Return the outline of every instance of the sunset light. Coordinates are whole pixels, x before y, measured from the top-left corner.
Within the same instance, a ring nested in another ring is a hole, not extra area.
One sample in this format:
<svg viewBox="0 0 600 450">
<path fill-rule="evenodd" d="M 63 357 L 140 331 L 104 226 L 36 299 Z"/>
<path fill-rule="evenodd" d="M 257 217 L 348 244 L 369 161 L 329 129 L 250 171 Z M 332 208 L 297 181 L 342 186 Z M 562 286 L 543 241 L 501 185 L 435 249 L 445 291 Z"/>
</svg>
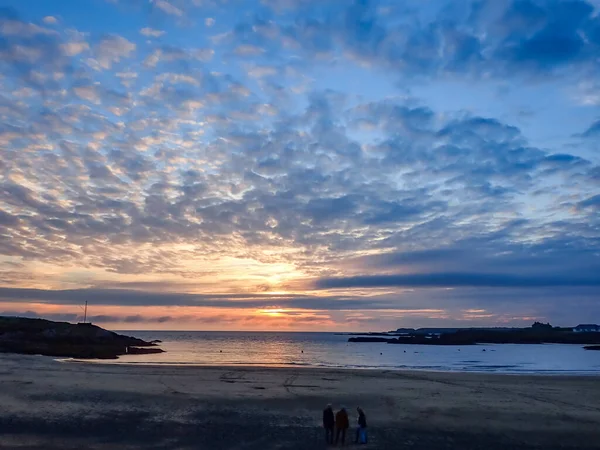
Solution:
<svg viewBox="0 0 600 450">
<path fill-rule="evenodd" d="M 259 314 L 264 314 L 269 316 L 278 317 L 282 315 L 282 313 L 286 312 L 286 310 L 285 309 L 277 308 L 272 308 L 274 309 L 269 309 L 259 310 Z"/>
<path fill-rule="evenodd" d="M 0 0 L 0 449 L 311 450 L 597 450 L 600 443 L 600 0 Z"/>
<path fill-rule="evenodd" d="M 0 107 L 0 300 L 3 314 L 80 321 L 81 305 L 88 301 L 91 321 L 117 329 L 227 329 L 366 330 L 413 326 L 511 323 L 517 326 L 530 320 L 578 322 L 581 315 L 600 314 L 598 241 L 599 153 L 596 5 L 582 0 L 572 12 L 544 0 L 524 11 L 510 2 L 459 2 L 448 10 L 444 2 L 370 2 L 142 0 L 28 1 L 7 0 L 0 15 L 2 103 Z M 555 29 L 545 23 L 567 28 L 554 39 Z"/>
</svg>

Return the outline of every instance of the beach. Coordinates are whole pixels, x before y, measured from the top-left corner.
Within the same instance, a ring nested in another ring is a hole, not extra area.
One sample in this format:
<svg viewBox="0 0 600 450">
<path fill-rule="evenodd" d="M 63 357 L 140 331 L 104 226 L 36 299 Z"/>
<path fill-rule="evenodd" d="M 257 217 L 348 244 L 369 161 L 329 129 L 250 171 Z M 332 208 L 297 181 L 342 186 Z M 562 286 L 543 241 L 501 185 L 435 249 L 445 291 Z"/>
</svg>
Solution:
<svg viewBox="0 0 600 450">
<path fill-rule="evenodd" d="M 5 354 L 0 356 L 0 448 L 21 449 L 136 449 L 326 449 L 321 422 L 322 409 L 331 402 L 336 410 L 343 405 L 347 406 L 351 424 L 345 447 L 373 449 L 543 449 L 600 449 L 600 379 L 590 376 L 545 376 L 460 373 L 302 368 L 115 365 L 75 362 L 59 362 L 51 358 Z M 353 446 L 356 410 L 359 405 L 366 411 L 369 428 L 369 445 Z"/>
</svg>

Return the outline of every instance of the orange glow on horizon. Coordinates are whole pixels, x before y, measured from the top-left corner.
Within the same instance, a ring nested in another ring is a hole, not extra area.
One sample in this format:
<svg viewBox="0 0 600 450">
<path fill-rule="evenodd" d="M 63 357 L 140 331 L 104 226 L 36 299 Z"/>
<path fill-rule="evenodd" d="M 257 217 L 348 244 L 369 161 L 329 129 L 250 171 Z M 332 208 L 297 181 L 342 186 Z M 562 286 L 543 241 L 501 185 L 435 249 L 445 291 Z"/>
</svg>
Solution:
<svg viewBox="0 0 600 450">
<path fill-rule="evenodd" d="M 258 311 L 259 315 L 260 314 L 277 317 L 288 311 L 284 309 L 280 308 L 270 308 L 268 309 L 263 309 Z"/>
</svg>

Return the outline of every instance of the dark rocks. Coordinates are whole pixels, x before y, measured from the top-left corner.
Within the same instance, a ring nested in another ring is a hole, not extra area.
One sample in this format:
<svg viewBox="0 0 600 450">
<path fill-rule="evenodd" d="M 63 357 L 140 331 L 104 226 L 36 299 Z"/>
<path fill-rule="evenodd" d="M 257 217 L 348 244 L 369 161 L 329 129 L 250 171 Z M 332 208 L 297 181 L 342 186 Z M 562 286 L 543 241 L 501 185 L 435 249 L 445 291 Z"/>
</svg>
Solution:
<svg viewBox="0 0 600 450">
<path fill-rule="evenodd" d="M 0 352 L 5 352 L 25 354 L 35 354 L 60 357 L 68 357 L 84 359 L 116 359 L 119 355 L 132 354 L 159 353 L 164 351 L 155 346 L 157 344 L 132 337 L 118 334 L 88 323 L 74 324 L 37 319 L 0 316 Z"/>
<path fill-rule="evenodd" d="M 156 347 L 147 348 L 143 347 L 128 347 L 128 349 L 127 353 L 129 354 L 133 354 L 137 355 L 142 354 L 151 354 L 162 353 L 165 351 L 161 349 Z"/>
<path fill-rule="evenodd" d="M 352 337 L 348 339 L 348 342 L 363 342 L 361 343 L 368 342 L 388 342 L 395 341 L 397 340 L 392 338 L 374 337 Z"/>
<path fill-rule="evenodd" d="M 600 344 L 600 333 L 592 332 L 574 332 L 570 329 L 559 329 L 538 326 L 529 328 L 499 329 L 492 328 L 486 329 L 477 328 L 452 330 L 448 332 L 425 335 L 418 330 L 411 334 L 402 335 L 394 338 L 374 337 L 370 336 L 352 337 L 347 340 L 350 342 L 381 342 L 389 344 L 445 345 L 458 345 L 462 346 L 480 344 L 538 344 L 549 343 L 572 344 Z M 588 348 L 594 350 L 597 348 Z"/>
</svg>

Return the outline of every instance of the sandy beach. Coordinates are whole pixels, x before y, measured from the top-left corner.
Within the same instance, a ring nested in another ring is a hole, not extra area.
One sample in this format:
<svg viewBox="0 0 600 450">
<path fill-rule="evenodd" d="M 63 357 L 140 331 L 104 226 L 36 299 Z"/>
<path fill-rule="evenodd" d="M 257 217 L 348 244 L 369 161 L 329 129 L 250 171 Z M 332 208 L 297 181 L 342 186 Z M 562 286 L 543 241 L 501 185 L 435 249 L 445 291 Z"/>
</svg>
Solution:
<svg viewBox="0 0 600 450">
<path fill-rule="evenodd" d="M 344 404 L 348 408 L 352 426 L 356 419 L 355 408 L 362 405 L 368 417 L 370 443 L 359 447 L 353 444 L 354 426 L 346 443 L 347 448 L 400 449 L 583 449 L 600 448 L 600 381 L 594 377 L 558 377 L 387 371 L 233 367 L 192 367 L 112 365 L 55 361 L 51 358 L 0 354 L 0 448 L 31 449 L 135 449 L 311 449 L 326 448 L 320 423 L 322 408 L 331 401 L 335 409 Z"/>
</svg>

